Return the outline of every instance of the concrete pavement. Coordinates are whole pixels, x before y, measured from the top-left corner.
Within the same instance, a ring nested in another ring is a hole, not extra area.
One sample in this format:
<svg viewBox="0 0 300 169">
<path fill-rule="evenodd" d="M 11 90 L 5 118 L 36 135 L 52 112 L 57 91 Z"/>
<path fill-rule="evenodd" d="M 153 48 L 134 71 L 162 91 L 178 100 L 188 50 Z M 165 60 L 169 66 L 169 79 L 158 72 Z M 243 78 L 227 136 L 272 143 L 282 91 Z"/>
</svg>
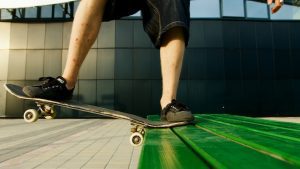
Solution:
<svg viewBox="0 0 300 169">
<path fill-rule="evenodd" d="M 11 169 L 29 169 L 33 168 L 42 169 L 52 169 L 56 168 L 65 169 L 74 169 L 78 168 L 93 169 L 123 169 L 128 168 L 133 169 L 137 168 L 141 147 L 133 147 L 129 144 L 130 130 L 130 125 L 128 121 L 107 119 L 65 119 L 45 120 L 41 119 L 34 123 L 30 124 L 26 123 L 21 119 L 0 119 L 0 168 Z"/>
</svg>

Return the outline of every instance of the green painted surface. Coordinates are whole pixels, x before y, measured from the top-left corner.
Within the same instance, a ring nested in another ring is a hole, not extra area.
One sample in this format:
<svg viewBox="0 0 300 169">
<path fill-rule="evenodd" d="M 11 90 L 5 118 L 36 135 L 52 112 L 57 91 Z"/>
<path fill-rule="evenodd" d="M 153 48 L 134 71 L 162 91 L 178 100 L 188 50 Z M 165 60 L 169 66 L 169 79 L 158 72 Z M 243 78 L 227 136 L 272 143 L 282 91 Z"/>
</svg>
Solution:
<svg viewBox="0 0 300 169">
<path fill-rule="evenodd" d="M 184 144 L 182 142 L 170 129 L 151 129 L 146 131 L 145 139 L 140 158 L 139 164 L 139 168 L 142 169 L 186 169 L 199 168 L 203 169 L 208 168 L 204 162 L 189 148 Z"/>
<path fill-rule="evenodd" d="M 187 126 L 185 127 L 173 129 L 175 133 L 176 133 L 196 151 L 199 155 L 203 157 L 215 168 L 241 169 L 259 169 L 257 168 L 266 169 L 286 169 L 297 168 L 286 162 L 282 161 L 265 154 L 263 154 L 257 151 L 239 144 L 233 141 L 212 133 L 208 132 L 201 128 L 192 126 Z"/>
<path fill-rule="evenodd" d="M 197 124 L 167 129 L 147 129 L 144 145 L 140 159 L 139 168 L 208 168 L 236 168 L 240 169 L 267 168 L 277 169 L 294 168 L 300 168 L 300 137 L 299 132 L 300 124 L 275 122 L 266 120 L 228 115 L 196 115 L 197 120 Z M 159 116 L 150 116 L 149 120 L 159 120 Z"/>
<path fill-rule="evenodd" d="M 251 147 L 256 150 L 264 152 L 279 159 L 281 159 L 297 166 L 300 167 L 300 143 L 295 136 L 294 140 L 293 137 L 280 134 L 273 130 L 268 131 L 257 128 L 259 127 L 248 126 L 249 123 L 235 124 L 224 119 L 219 119 L 217 115 L 213 116 L 207 116 L 196 116 L 200 121 L 196 126 L 203 128 L 213 133 L 217 134 L 234 141 L 247 146 Z"/>
</svg>

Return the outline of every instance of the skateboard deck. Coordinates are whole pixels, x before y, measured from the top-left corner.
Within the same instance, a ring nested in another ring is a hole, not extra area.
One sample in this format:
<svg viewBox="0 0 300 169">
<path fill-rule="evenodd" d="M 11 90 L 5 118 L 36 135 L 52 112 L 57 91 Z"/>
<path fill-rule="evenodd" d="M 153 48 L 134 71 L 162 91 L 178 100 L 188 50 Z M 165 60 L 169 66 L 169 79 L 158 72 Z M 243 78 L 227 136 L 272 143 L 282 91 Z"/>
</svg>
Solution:
<svg viewBox="0 0 300 169">
<path fill-rule="evenodd" d="M 136 134 L 142 134 L 137 137 L 143 137 L 144 133 L 145 133 L 144 128 L 166 128 L 180 126 L 189 124 L 191 122 L 178 122 L 156 121 L 151 121 L 142 117 L 127 113 L 113 110 L 100 107 L 81 103 L 70 100 L 71 101 L 56 101 L 38 98 L 33 98 L 29 97 L 22 91 L 22 87 L 17 85 L 11 84 L 4 84 L 5 89 L 14 96 L 18 98 L 35 102 L 37 104 L 38 110 L 33 109 L 29 109 L 24 112 L 24 120 L 27 122 L 34 122 L 40 117 L 45 117 L 46 119 L 50 119 L 55 118 L 56 114 L 54 107 L 57 106 L 90 113 L 118 119 L 122 119 L 130 121 L 133 127 L 131 131 Z"/>
<path fill-rule="evenodd" d="M 25 8 L 30 7 L 41 6 L 57 4 L 65 3 L 75 1 L 77 0 L 0 0 L 0 9 L 4 9 L 21 8 Z"/>
</svg>

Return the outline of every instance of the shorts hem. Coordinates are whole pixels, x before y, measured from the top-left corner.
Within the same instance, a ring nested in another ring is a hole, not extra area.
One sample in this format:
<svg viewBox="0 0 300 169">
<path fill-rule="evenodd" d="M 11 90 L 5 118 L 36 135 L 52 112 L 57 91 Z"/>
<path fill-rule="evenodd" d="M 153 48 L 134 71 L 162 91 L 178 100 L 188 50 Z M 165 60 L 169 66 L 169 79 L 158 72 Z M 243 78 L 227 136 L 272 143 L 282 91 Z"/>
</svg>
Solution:
<svg viewBox="0 0 300 169">
<path fill-rule="evenodd" d="M 185 22 L 180 21 L 176 21 L 174 22 L 173 22 L 165 26 L 159 33 L 158 37 L 157 37 L 155 42 L 154 45 L 156 48 L 160 48 L 162 44 L 162 38 L 165 33 L 171 29 L 177 27 L 182 27 L 184 29 L 185 43 L 186 47 L 188 45 L 189 37 L 189 29 Z"/>
</svg>

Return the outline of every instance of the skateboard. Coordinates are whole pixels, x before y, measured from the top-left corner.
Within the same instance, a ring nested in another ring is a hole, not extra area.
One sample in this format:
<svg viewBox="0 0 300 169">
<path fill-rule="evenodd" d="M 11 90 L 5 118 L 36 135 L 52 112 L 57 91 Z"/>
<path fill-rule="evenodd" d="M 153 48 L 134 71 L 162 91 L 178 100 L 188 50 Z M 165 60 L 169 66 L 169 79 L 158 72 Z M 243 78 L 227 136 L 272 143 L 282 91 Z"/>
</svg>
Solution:
<svg viewBox="0 0 300 169">
<path fill-rule="evenodd" d="M 0 0 L 0 9 L 8 9 L 19 8 L 23 8 L 39 6 L 51 5 L 56 4 L 60 4 L 75 1 L 77 0 Z"/>
<path fill-rule="evenodd" d="M 130 143 L 134 146 L 138 146 L 142 144 L 144 138 L 145 132 L 145 128 L 166 128 L 186 125 L 192 122 L 177 122 L 157 121 L 153 121 L 131 114 L 114 110 L 104 108 L 96 106 L 85 104 L 70 100 L 71 101 L 57 101 L 38 98 L 33 98 L 29 97 L 22 91 L 22 87 L 17 85 L 11 84 L 4 84 L 5 89 L 12 95 L 18 98 L 35 102 L 37 106 L 37 109 L 29 109 L 24 112 L 23 117 L 26 122 L 31 123 L 35 122 L 41 117 L 48 119 L 54 119 L 56 116 L 56 112 L 54 108 L 56 106 L 63 107 L 84 112 L 100 115 L 107 117 L 118 119 L 122 119 L 130 121 L 132 126 L 131 130 Z"/>
</svg>

